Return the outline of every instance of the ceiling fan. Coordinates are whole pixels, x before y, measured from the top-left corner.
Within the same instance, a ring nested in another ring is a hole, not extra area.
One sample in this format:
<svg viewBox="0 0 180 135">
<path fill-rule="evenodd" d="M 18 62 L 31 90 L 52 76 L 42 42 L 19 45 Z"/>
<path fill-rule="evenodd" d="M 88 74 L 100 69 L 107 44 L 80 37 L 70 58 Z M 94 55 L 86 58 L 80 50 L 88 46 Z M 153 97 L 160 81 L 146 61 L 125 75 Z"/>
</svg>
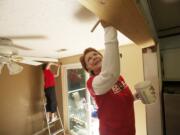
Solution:
<svg viewBox="0 0 180 135">
<path fill-rule="evenodd" d="M 12 74 L 16 74 L 22 71 L 23 67 L 16 63 L 21 63 L 36 66 L 43 64 L 45 62 L 58 62 L 58 59 L 52 58 L 36 57 L 32 57 L 22 56 L 19 54 L 18 53 L 18 49 L 28 50 L 32 50 L 31 49 L 24 47 L 19 46 L 14 44 L 10 38 L 0 37 L 0 74 L 4 65 L 6 64 L 10 72 L 8 73 Z"/>
</svg>

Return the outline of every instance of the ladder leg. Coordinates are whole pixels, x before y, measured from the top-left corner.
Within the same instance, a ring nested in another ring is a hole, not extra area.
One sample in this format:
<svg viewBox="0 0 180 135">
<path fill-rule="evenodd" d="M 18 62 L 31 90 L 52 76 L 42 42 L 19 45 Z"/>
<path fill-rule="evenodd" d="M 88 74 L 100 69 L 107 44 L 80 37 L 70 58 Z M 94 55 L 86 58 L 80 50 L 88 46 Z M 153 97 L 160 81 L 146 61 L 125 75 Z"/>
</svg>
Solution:
<svg viewBox="0 0 180 135">
<path fill-rule="evenodd" d="M 50 127 L 48 121 L 49 123 L 48 119 L 46 107 L 46 103 L 44 98 L 43 102 L 44 100 L 44 112 L 46 119 L 47 126 L 49 134 L 50 135 L 51 135 Z"/>
<path fill-rule="evenodd" d="M 62 121 L 61 117 L 58 106 L 57 107 L 57 111 L 60 122 L 61 127 L 63 131 L 63 135 L 65 135 L 64 127 Z"/>
</svg>

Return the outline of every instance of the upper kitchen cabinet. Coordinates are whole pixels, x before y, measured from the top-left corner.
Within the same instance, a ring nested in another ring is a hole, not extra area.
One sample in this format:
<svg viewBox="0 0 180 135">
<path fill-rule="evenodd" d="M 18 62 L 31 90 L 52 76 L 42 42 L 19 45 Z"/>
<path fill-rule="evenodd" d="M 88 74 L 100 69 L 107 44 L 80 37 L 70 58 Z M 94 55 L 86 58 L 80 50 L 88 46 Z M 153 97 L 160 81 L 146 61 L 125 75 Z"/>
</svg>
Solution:
<svg viewBox="0 0 180 135">
<path fill-rule="evenodd" d="M 122 33 L 134 42 L 135 44 L 143 46 L 148 46 L 155 45 L 155 41 L 154 40 L 147 20 L 139 8 L 138 4 L 135 2 L 139 2 L 138 1 L 132 0 L 80 0 L 78 1 L 88 9 L 94 13 L 94 14 L 100 18 L 109 22 L 115 27 Z"/>
<path fill-rule="evenodd" d="M 174 36 L 180 34 L 180 0 L 147 0 L 149 5 L 153 20 L 153 21 L 155 25 L 156 32 L 159 38 L 163 38 L 171 36 Z"/>
</svg>

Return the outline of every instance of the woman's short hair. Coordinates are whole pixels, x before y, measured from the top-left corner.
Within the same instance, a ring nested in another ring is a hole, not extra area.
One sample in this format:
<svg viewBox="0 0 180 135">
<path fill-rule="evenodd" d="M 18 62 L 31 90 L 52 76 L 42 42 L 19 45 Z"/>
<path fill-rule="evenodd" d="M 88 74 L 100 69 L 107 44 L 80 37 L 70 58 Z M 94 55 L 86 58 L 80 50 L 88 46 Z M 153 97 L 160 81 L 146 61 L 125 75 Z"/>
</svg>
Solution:
<svg viewBox="0 0 180 135">
<path fill-rule="evenodd" d="M 88 72 L 88 70 L 86 66 L 85 59 L 86 54 L 92 51 L 96 52 L 100 55 L 102 56 L 102 54 L 100 52 L 93 48 L 89 47 L 90 48 L 85 49 L 82 56 L 80 58 L 80 62 L 83 68 Z"/>
<path fill-rule="evenodd" d="M 47 63 L 43 63 L 42 66 L 42 70 L 45 70 L 48 64 Z"/>
</svg>

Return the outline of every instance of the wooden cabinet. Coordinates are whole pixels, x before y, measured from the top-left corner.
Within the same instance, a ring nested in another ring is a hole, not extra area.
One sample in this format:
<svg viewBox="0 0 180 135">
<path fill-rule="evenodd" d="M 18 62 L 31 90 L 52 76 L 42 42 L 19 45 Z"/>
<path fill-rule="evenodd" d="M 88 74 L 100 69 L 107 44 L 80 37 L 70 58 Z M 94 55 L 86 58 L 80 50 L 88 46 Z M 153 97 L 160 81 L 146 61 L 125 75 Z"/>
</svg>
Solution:
<svg viewBox="0 0 180 135">
<path fill-rule="evenodd" d="M 80 0 L 78 1 L 88 9 L 94 13 L 94 14 L 100 18 L 109 22 L 115 27 L 122 33 L 125 35 L 135 43 L 138 45 L 147 46 L 155 45 L 155 43 L 153 39 L 148 25 L 147 22 L 144 17 L 141 13 L 136 4 L 134 0 Z"/>
</svg>

